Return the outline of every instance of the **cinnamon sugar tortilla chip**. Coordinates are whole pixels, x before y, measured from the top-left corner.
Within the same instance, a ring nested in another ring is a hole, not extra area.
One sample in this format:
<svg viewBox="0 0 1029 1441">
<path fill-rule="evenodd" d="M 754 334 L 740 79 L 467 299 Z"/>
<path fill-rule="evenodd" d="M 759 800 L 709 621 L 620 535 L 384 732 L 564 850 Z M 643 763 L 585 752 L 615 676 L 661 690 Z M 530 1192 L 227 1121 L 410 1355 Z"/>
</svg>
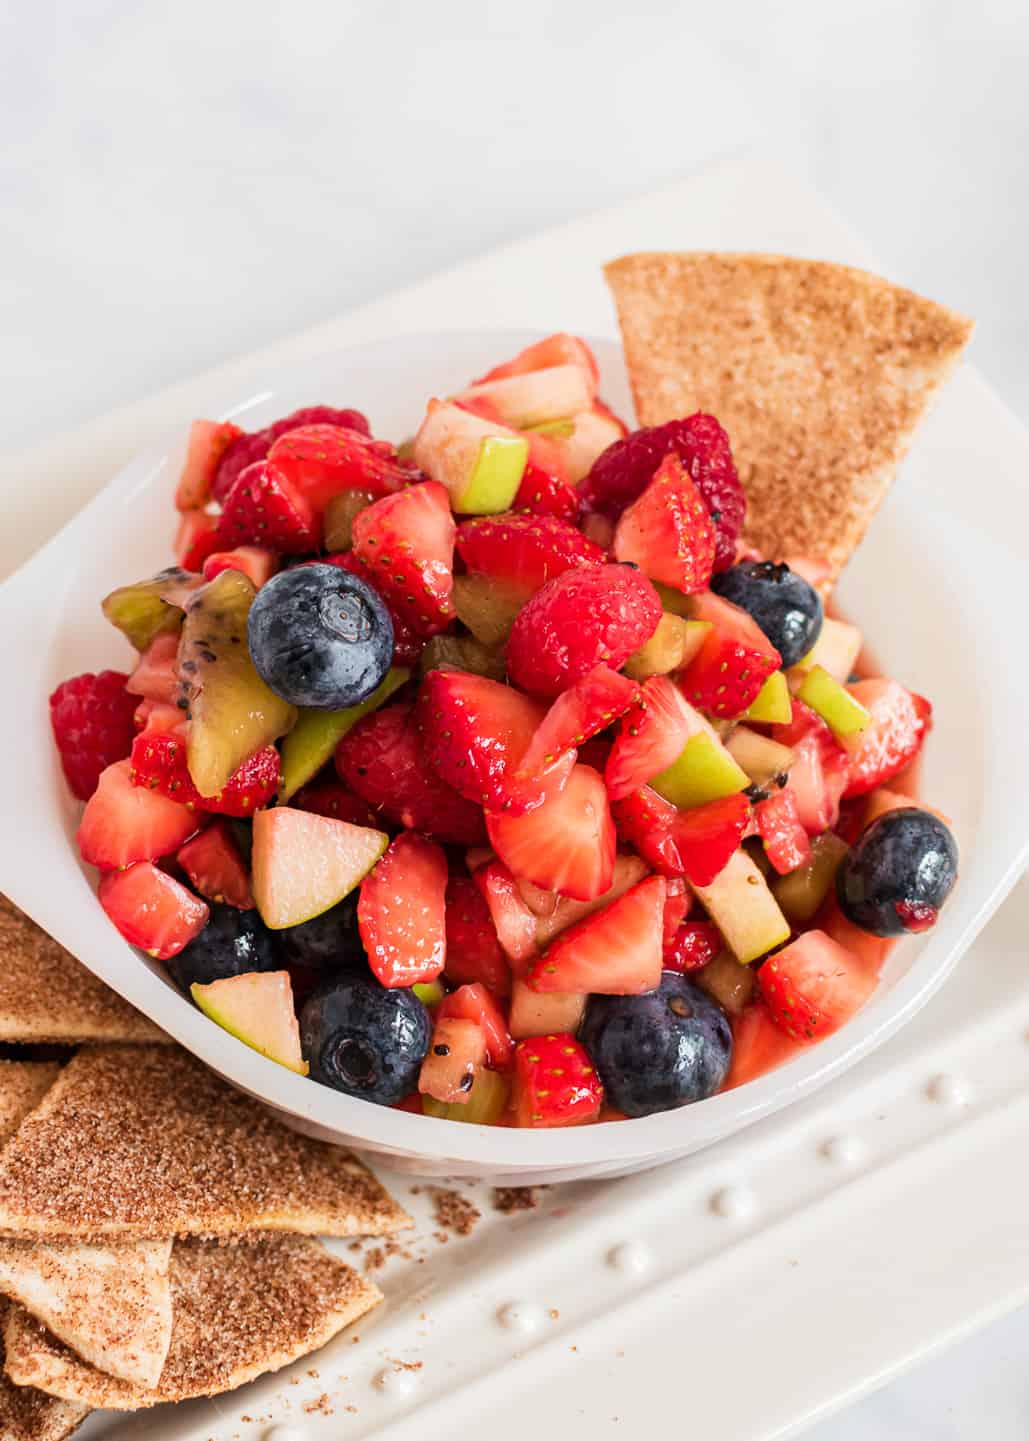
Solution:
<svg viewBox="0 0 1029 1441">
<path fill-rule="evenodd" d="M 4 1145 L 17 1130 L 27 1115 L 38 1105 L 59 1075 L 61 1067 L 56 1063 L 0 1060 L 0 1146 Z"/>
<path fill-rule="evenodd" d="M 72 1044 L 92 1041 L 159 1042 L 168 1040 L 164 1033 L 104 984 L 4 896 L 0 895 L 0 1042 L 34 1043 L 51 1042 Z"/>
<path fill-rule="evenodd" d="M 247 1237 L 237 1245 L 192 1241 L 175 1243 L 171 1264 L 174 1324 L 168 1357 L 159 1384 L 147 1389 L 114 1379 L 83 1363 L 20 1308 L 11 1308 L 4 1331 L 7 1375 L 19 1385 L 30 1385 L 81 1405 L 127 1410 L 230 1391 L 266 1372 L 274 1371 L 319 1348 L 381 1300 L 380 1291 L 313 1240 L 287 1236 Z"/>
<path fill-rule="evenodd" d="M 744 540 L 769 558 L 803 556 L 820 563 L 834 580 L 859 542 L 890 485 L 933 394 L 948 377 L 970 336 L 973 323 L 959 314 L 868 273 L 838 265 L 770 255 L 699 253 L 636 253 L 610 263 L 604 271 L 614 297 L 639 421 L 647 427 L 700 410 L 714 414 L 727 429 L 749 504 Z"/>
<path fill-rule="evenodd" d="M 15 1239 L 106 1241 L 160 1240 L 173 1235 L 234 1235 L 255 1229 L 341 1236 L 389 1234 L 410 1225 L 410 1219 L 362 1164 L 346 1151 L 287 1129 L 256 1101 L 235 1091 L 179 1046 L 120 1046 L 88 1047 L 75 1056 L 0 1153 L 0 1234 Z"/>
<path fill-rule="evenodd" d="M 16 1386 L 4 1375 L 0 1375 L 0 1441 L 63 1441 L 73 1433 L 89 1413 L 90 1407 L 54 1398 L 34 1388 Z M 0 1302 L 0 1324 L 4 1318 L 5 1303 Z M 4 1360 L 3 1344 L 0 1338 L 0 1365 Z"/>
</svg>

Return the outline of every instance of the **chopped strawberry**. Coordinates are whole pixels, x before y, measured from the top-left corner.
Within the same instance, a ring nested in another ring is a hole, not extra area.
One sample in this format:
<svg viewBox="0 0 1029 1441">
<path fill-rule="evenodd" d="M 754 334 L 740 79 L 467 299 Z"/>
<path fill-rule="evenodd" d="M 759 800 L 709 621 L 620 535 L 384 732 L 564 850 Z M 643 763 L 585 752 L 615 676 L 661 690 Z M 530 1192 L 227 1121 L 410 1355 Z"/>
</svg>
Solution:
<svg viewBox="0 0 1029 1441">
<path fill-rule="evenodd" d="M 102 870 L 122 869 L 138 861 L 155 860 L 177 851 L 198 828 L 197 815 L 192 809 L 148 790 L 133 785 L 130 778 L 132 762 L 126 759 L 106 767 L 100 777 L 96 790 L 87 803 L 79 828 L 77 838 L 82 858 Z"/>
<path fill-rule="evenodd" d="M 487 575 L 492 579 L 530 594 L 569 570 L 602 565 L 606 559 L 604 552 L 567 521 L 552 515 L 508 514 L 479 517 L 465 521 L 458 527 L 455 544 L 457 552 L 469 572 Z"/>
<path fill-rule="evenodd" d="M 693 894 L 683 877 L 669 877 L 666 881 L 666 895 L 663 922 L 663 945 L 666 953 L 673 944 L 680 928 L 687 918 L 692 907 Z"/>
<path fill-rule="evenodd" d="M 425 482 L 384 497 L 364 509 L 353 519 L 353 554 L 367 567 L 368 575 L 400 616 L 420 635 L 428 637 L 446 628 L 455 616 L 451 596 L 453 585 L 453 558 L 455 527 L 447 489 L 437 482 Z"/>
<path fill-rule="evenodd" d="M 509 673 L 513 682 L 534 694 L 555 696 L 575 683 L 600 663 L 616 670 L 653 634 L 662 616 L 661 601 L 651 582 L 633 567 L 608 564 L 588 566 L 565 572 L 536 592 L 515 618 L 506 652 Z"/>
<path fill-rule="evenodd" d="M 461 796 L 443 781 L 426 757 L 412 714 L 412 707 L 403 703 L 387 706 L 364 717 L 341 741 L 334 756 L 338 775 L 348 788 L 393 823 L 424 832 L 443 842 L 465 845 L 481 845 L 485 839 L 485 825 L 481 808 Z"/>
<path fill-rule="evenodd" d="M 472 879 L 487 905 L 500 945 L 512 962 L 512 969 L 515 975 L 523 974 L 526 962 L 535 956 L 538 949 L 536 940 L 537 917 L 522 897 L 518 884 L 508 867 L 500 861 L 494 860 L 474 870 Z"/>
<path fill-rule="evenodd" d="M 854 955 L 820 930 L 811 930 L 766 960 L 757 972 L 757 981 L 763 1000 L 776 1024 L 796 1041 L 814 1041 L 834 1032 L 864 1004 L 876 986 L 876 974 L 863 966 Z"/>
<path fill-rule="evenodd" d="M 223 512 L 218 521 L 217 533 L 218 549 L 230 549 L 243 545 L 257 546 L 286 554 L 303 554 L 317 549 L 321 535 L 321 523 L 309 501 L 263 461 L 242 472 L 225 498 Z"/>
<path fill-rule="evenodd" d="M 686 973 L 704 968 L 723 948 L 722 937 L 716 926 L 709 922 L 687 921 L 680 926 L 671 944 L 665 947 L 663 957 L 664 969 Z"/>
<path fill-rule="evenodd" d="M 375 828 L 380 822 L 366 802 L 352 793 L 336 779 L 313 780 L 299 791 L 289 802 L 294 808 L 368 828 Z"/>
<path fill-rule="evenodd" d="M 418 660 L 425 645 L 425 638 L 417 633 L 399 612 L 377 582 L 376 577 L 370 573 L 367 567 L 351 550 L 319 557 L 319 563 L 330 564 L 359 576 L 377 592 L 390 613 L 394 635 L 394 663 L 399 666 L 413 666 Z"/>
<path fill-rule="evenodd" d="M 802 1052 L 802 1044 L 788 1036 L 772 1019 L 764 1005 L 759 1001 L 747 1006 L 738 1016 L 730 1016 L 733 1033 L 733 1056 L 724 1089 L 729 1090 L 753 1080 L 783 1064 Z"/>
<path fill-rule="evenodd" d="M 442 972 L 445 958 L 445 895 L 448 874 L 446 856 L 439 846 L 409 832 L 398 835 L 377 865 L 362 881 L 357 913 L 361 938 L 373 973 L 388 988 L 406 987 L 435 979 Z"/>
<path fill-rule="evenodd" d="M 274 746 L 267 746 L 252 756 L 232 775 L 224 788 L 216 796 L 204 797 L 197 790 L 189 773 L 185 741 L 177 733 L 144 733 L 136 737 L 132 747 L 131 776 L 133 784 L 186 805 L 199 809 L 238 817 L 249 816 L 275 796 L 280 782 L 280 755 Z"/>
<path fill-rule="evenodd" d="M 274 551 L 255 546 L 241 546 L 231 550 L 214 552 L 203 561 L 203 576 L 206 581 L 212 580 L 225 569 L 235 569 L 246 575 L 258 590 L 278 569 L 278 559 Z"/>
<path fill-rule="evenodd" d="M 149 733 L 171 732 L 185 726 L 184 712 L 174 705 L 164 702 L 144 698 L 139 703 L 134 713 L 134 723 L 137 730 Z"/>
<path fill-rule="evenodd" d="M 605 665 L 598 665 L 555 700 L 539 725 L 520 763 L 520 769 L 527 777 L 550 771 L 568 751 L 577 750 L 595 735 L 609 726 L 631 707 L 640 694 L 636 683 Z"/>
<path fill-rule="evenodd" d="M 537 516 L 550 516 L 570 522 L 574 521 L 578 513 L 579 501 L 577 491 L 558 471 L 534 458 L 534 451 L 538 456 L 540 448 L 538 442 L 547 438 L 539 436 L 530 436 L 530 457 L 513 503 L 514 512 L 525 512 Z"/>
<path fill-rule="evenodd" d="M 584 370 L 595 393 L 599 379 L 599 369 L 594 355 L 588 344 L 580 338 L 564 332 L 558 332 L 530 345 L 517 354 L 513 359 L 495 367 L 473 383 L 478 385 L 560 365 L 575 364 Z"/>
<path fill-rule="evenodd" d="M 138 696 L 165 704 L 172 704 L 175 700 L 178 688 L 178 672 L 177 668 L 179 635 L 165 632 L 158 634 L 140 656 L 135 669 L 126 682 L 126 689 L 131 695 Z"/>
<path fill-rule="evenodd" d="M 613 540 L 613 553 L 616 560 L 638 564 L 645 574 L 686 594 L 695 594 L 705 589 L 710 581 L 715 557 L 716 533 L 708 508 L 678 456 L 671 452 L 664 460 L 640 497 L 627 508 L 618 523 Z"/>
<path fill-rule="evenodd" d="M 699 719 L 675 684 L 665 676 L 653 676 L 645 682 L 635 703 L 623 718 L 607 763 L 605 781 L 612 800 L 621 800 L 633 794 L 678 759 L 691 736 L 700 730 Z"/>
<path fill-rule="evenodd" d="M 638 883 L 618 899 L 562 932 L 528 973 L 528 985 L 534 990 L 544 992 L 574 992 L 621 995 L 640 994 L 655 989 L 661 981 L 663 942 L 663 918 L 666 889 L 664 877 L 651 876 Z"/>
<path fill-rule="evenodd" d="M 417 473 L 397 460 L 394 447 L 385 442 L 373 440 L 361 432 L 329 424 L 314 424 L 293 429 L 274 441 L 267 455 L 267 463 L 320 513 L 334 496 L 344 491 L 357 489 L 369 492 L 376 498 L 398 491 L 417 477 Z"/>
<path fill-rule="evenodd" d="M 815 925 L 854 956 L 864 968 L 874 975 L 878 975 L 895 943 L 893 939 L 876 936 L 854 925 L 842 912 L 833 888 L 815 919 Z"/>
<path fill-rule="evenodd" d="M 693 602 L 694 618 L 711 622 L 712 627 L 699 651 L 681 676 L 682 689 L 690 703 L 715 716 L 726 718 L 738 716 L 750 706 L 769 675 L 781 666 L 781 657 L 746 611 L 706 591 Z"/>
<path fill-rule="evenodd" d="M 576 764 L 563 790 L 549 795 L 542 805 L 527 814 L 487 813 L 487 831 L 496 852 L 512 873 L 541 887 L 579 900 L 590 900 L 602 894 L 611 886 L 616 845 L 616 835 L 602 778 L 591 768 Z"/>
<path fill-rule="evenodd" d="M 214 479 L 224 454 L 232 442 L 243 435 L 243 430 L 230 422 L 218 422 L 207 420 L 196 420 L 191 424 L 185 465 L 178 481 L 175 497 L 176 508 L 183 512 L 199 510 L 210 500 Z"/>
<path fill-rule="evenodd" d="M 641 856 L 653 869 L 666 876 L 684 876 L 694 886 L 708 886 L 722 870 L 741 843 L 750 817 L 750 802 L 742 792 L 682 812 L 648 786 L 633 795 L 614 804 L 613 810 L 619 834 L 636 848 Z"/>
<path fill-rule="evenodd" d="M 919 695 L 908 691 L 896 681 L 885 679 L 866 679 L 847 686 L 850 692 L 872 715 L 871 723 L 847 746 L 850 753 L 848 780 L 844 794 L 848 797 L 864 794 L 895 776 L 907 766 L 919 752 L 932 724 L 931 703 Z"/>
<path fill-rule="evenodd" d="M 486 1039 L 486 1064 L 495 1069 L 503 1069 L 510 1061 L 513 1051 L 513 1044 L 504 1014 L 488 988 L 480 983 L 462 985 L 443 999 L 435 1012 L 437 1023 L 443 1019 L 460 1019 L 474 1021 L 481 1029 Z"/>
<path fill-rule="evenodd" d="M 530 1037 L 516 1045 L 513 1095 L 515 1122 L 518 1127 L 541 1128 L 575 1125 L 597 1120 L 603 1100 L 603 1088 L 587 1052 L 570 1033 Z"/>
<path fill-rule="evenodd" d="M 794 762 L 790 769 L 787 789 L 794 798 L 798 818 L 809 835 L 817 835 L 836 824 L 840 800 L 847 782 L 849 759 L 821 717 L 794 697 L 790 723 L 772 726 L 772 738 L 794 750 Z"/>
<path fill-rule="evenodd" d="M 178 565 L 186 571 L 199 572 L 208 556 L 218 550 L 221 544 L 219 532 L 219 517 L 200 510 L 190 510 L 181 515 L 175 538 L 174 548 Z"/>
<path fill-rule="evenodd" d="M 242 910 L 252 909 L 255 904 L 251 890 L 249 875 L 229 823 L 222 820 L 216 822 L 189 841 L 178 852 L 176 858 L 178 864 L 186 873 L 194 889 L 209 900 L 230 905 Z"/>
<path fill-rule="evenodd" d="M 754 815 L 768 860 L 779 874 L 786 874 L 808 863 L 813 855 L 807 832 L 801 822 L 794 792 L 783 788 L 755 806 Z"/>
<path fill-rule="evenodd" d="M 149 862 L 139 862 L 126 869 L 105 874 L 99 883 L 98 897 L 105 912 L 125 939 L 157 959 L 165 960 L 176 955 L 204 929 L 210 913 L 207 905 L 171 876 Z"/>
<path fill-rule="evenodd" d="M 125 689 L 129 677 L 122 673 L 108 670 L 95 674 L 87 673 L 62 682 L 49 699 L 51 725 L 68 786 L 77 799 L 88 800 L 95 790 L 101 774 L 108 766 L 128 756 L 134 739 L 136 698 Z"/>
<path fill-rule="evenodd" d="M 565 783 L 575 757 L 565 760 L 544 780 L 517 775 L 522 762 L 545 713 L 541 705 L 506 685 L 469 672 L 436 670 L 430 672 L 422 685 L 416 712 L 426 754 L 441 778 L 467 799 L 493 810 L 520 814 L 537 806 Z"/>
<path fill-rule="evenodd" d="M 271 423 L 257 432 L 243 434 L 229 446 L 218 469 L 213 488 L 214 499 L 222 503 L 240 473 L 250 465 L 265 459 L 271 447 L 279 437 L 302 426 L 319 425 L 335 425 L 370 436 L 370 425 L 362 413 L 352 409 L 341 409 L 320 405 L 300 409 Z"/>
<path fill-rule="evenodd" d="M 498 996 L 507 996 L 511 989 L 511 969 L 499 943 L 497 932 L 488 906 L 475 881 L 467 877 L 451 875 L 448 883 L 446 897 L 446 955 L 445 972 L 448 980 L 458 985 L 481 983 Z"/>
<path fill-rule="evenodd" d="M 431 1042 L 419 1073 L 419 1092 L 445 1103 L 467 1104 L 478 1071 L 486 1064 L 487 1050 L 485 1033 L 475 1020 L 458 1017 L 440 1017 L 437 1009 Z"/>
</svg>

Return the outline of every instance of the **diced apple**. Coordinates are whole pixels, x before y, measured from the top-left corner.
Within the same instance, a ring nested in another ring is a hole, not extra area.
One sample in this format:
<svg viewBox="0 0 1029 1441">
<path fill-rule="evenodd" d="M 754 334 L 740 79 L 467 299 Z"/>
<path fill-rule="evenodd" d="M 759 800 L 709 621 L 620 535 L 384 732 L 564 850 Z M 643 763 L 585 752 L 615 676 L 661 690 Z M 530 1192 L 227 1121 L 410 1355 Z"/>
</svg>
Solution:
<svg viewBox="0 0 1029 1441">
<path fill-rule="evenodd" d="M 515 619 L 531 593 L 531 588 L 523 589 L 505 584 L 485 575 L 466 575 L 455 577 L 452 596 L 456 613 L 459 619 L 482 645 L 491 650 L 506 644 Z"/>
<path fill-rule="evenodd" d="M 459 396 L 459 400 L 471 402 L 485 401 L 502 422 L 517 429 L 526 429 L 571 416 L 588 409 L 592 401 L 591 389 L 584 369 L 574 363 L 555 366 L 500 378 L 473 386 Z"/>
<path fill-rule="evenodd" d="M 828 831 L 811 841 L 812 856 L 809 862 L 786 875 L 776 878 L 772 883 L 773 894 L 786 916 L 796 924 L 802 924 L 812 919 L 832 887 L 837 869 L 848 849 L 846 843 L 832 831 Z"/>
<path fill-rule="evenodd" d="M 509 509 L 519 488 L 528 458 L 529 441 L 501 423 L 484 419 L 451 402 L 432 401 L 414 442 L 414 459 L 426 475 L 447 487 L 453 509 L 462 514 L 496 514 Z"/>
<path fill-rule="evenodd" d="M 797 691 L 798 698 L 819 715 L 839 739 L 855 736 L 867 729 L 872 719 L 869 711 L 838 681 L 833 678 L 819 663 L 808 669 Z"/>
<path fill-rule="evenodd" d="M 755 723 L 789 723 L 792 711 L 789 685 L 785 674 L 777 670 L 768 677 L 757 696 L 741 719 Z"/>
<path fill-rule="evenodd" d="M 812 650 L 791 668 L 791 678 L 796 674 L 800 674 L 819 664 L 829 675 L 842 684 L 848 681 L 860 653 L 863 641 L 862 633 L 856 626 L 827 617 L 823 622 L 822 630 Z"/>
<path fill-rule="evenodd" d="M 735 728 L 726 743 L 727 750 L 753 783 L 760 784 L 776 776 L 788 773 L 794 761 L 794 753 L 790 748 L 742 725 Z"/>
<path fill-rule="evenodd" d="M 535 930 L 535 946 L 542 951 L 561 932 L 593 912 L 604 907 L 624 894 L 647 875 L 647 866 L 638 855 L 620 854 L 615 857 L 612 885 L 604 894 L 590 901 L 582 901 L 560 896 L 557 905 L 549 915 L 539 915 Z"/>
<path fill-rule="evenodd" d="M 515 980 L 512 991 L 508 1030 L 516 1041 L 532 1036 L 567 1032 L 573 1034 L 577 1031 L 585 1009 L 587 995 L 580 993 L 539 993 L 531 989 L 524 981 Z"/>
<path fill-rule="evenodd" d="M 198 1007 L 213 1021 L 245 1044 L 271 1060 L 301 1075 L 308 1075 L 308 1063 L 302 1058 L 299 1028 L 295 1012 L 290 976 L 287 971 L 245 973 L 220 979 L 208 984 L 194 983 L 190 993 Z"/>
<path fill-rule="evenodd" d="M 689 809 L 743 791 L 749 783 L 748 776 L 699 712 L 695 712 L 698 732 L 691 736 L 677 760 L 650 781 L 651 786 L 680 809 Z"/>
<path fill-rule="evenodd" d="M 700 987 L 713 997 L 728 1013 L 735 1015 L 740 1014 L 753 997 L 755 980 L 753 967 L 739 963 L 728 951 L 722 950 L 711 962 L 692 977 Z"/>
<path fill-rule="evenodd" d="M 710 885 L 693 889 L 721 932 L 726 943 L 740 963 L 746 964 L 766 954 L 789 938 L 790 927 L 764 877 L 748 853 L 741 848 L 733 854 L 728 863 Z"/>
<path fill-rule="evenodd" d="M 252 888 L 257 907 L 266 925 L 273 929 L 283 929 L 311 919 L 329 909 L 353 890 L 382 856 L 390 841 L 384 832 L 281 806 L 256 811 L 253 821 Z"/>
<path fill-rule="evenodd" d="M 572 416 L 573 428 L 571 435 L 562 444 L 568 480 L 574 485 L 579 485 L 589 472 L 598 456 L 625 433 L 621 423 L 601 410 L 589 409 Z"/>
<path fill-rule="evenodd" d="M 472 1087 L 461 1102 L 443 1102 L 428 1094 L 422 1095 L 422 1109 L 424 1114 L 435 1118 L 472 1124 L 491 1125 L 497 1124 L 508 1104 L 509 1084 L 503 1076 L 493 1070 L 481 1069 L 475 1073 Z"/>
<path fill-rule="evenodd" d="M 625 673 L 633 679 L 642 682 L 654 675 L 667 674 L 682 667 L 687 643 L 688 623 L 680 616 L 665 611 L 655 631 L 642 647 L 629 658 L 624 667 Z"/>
</svg>

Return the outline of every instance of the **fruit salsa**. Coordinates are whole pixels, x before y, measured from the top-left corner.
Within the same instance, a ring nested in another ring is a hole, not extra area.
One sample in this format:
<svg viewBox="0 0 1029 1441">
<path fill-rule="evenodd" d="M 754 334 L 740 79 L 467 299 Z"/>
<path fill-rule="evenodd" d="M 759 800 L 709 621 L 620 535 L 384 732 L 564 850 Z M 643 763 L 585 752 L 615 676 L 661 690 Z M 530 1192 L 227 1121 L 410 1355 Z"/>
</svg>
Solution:
<svg viewBox="0 0 1029 1441">
<path fill-rule="evenodd" d="M 107 671 L 66 680 L 50 698 L 53 729 L 69 787 L 85 805 L 77 839 L 83 860 L 100 871 L 98 899 L 123 937 L 155 959 L 214 1023 L 282 1065 L 351 1096 L 455 1121 L 540 1128 L 639 1117 L 702 1100 L 768 1070 L 844 1025 L 873 992 L 892 938 L 931 928 L 957 877 L 957 847 L 944 819 L 911 799 L 913 767 L 932 723 L 929 701 L 863 665 L 859 629 L 825 612 L 820 569 L 802 556 L 769 561 L 741 542 L 747 505 L 725 429 L 702 412 L 632 432 L 599 399 L 597 362 L 584 341 L 561 333 L 533 345 L 448 399 L 431 399 L 414 439 L 397 447 L 373 436 L 362 413 L 313 406 L 249 434 L 230 422 L 195 421 L 177 494 L 177 566 L 110 592 L 102 609 L 138 653 L 130 675 Z"/>
</svg>

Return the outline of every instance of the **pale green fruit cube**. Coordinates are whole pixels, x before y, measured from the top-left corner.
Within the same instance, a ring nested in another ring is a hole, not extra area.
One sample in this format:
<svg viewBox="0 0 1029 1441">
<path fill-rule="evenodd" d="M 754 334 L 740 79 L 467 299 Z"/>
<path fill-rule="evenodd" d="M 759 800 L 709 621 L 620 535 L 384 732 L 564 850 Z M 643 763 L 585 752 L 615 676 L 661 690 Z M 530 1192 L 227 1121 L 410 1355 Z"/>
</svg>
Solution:
<svg viewBox="0 0 1029 1441">
<path fill-rule="evenodd" d="M 519 437 L 489 436 L 481 441 L 475 464 L 465 485 L 452 499 L 455 511 L 466 514 L 496 514 L 509 510 L 519 489 L 528 459 L 528 440 Z"/>
<path fill-rule="evenodd" d="M 743 716 L 742 720 L 770 724 L 776 723 L 785 724 L 790 722 L 792 715 L 792 707 L 788 682 L 785 674 L 781 671 L 775 671 L 767 678 L 757 696 Z"/>
<path fill-rule="evenodd" d="M 687 809 L 734 794 L 746 788 L 750 782 L 746 773 L 715 735 L 704 731 L 691 737 L 676 761 L 652 779 L 651 786 L 680 809 Z"/>
<path fill-rule="evenodd" d="M 734 853 L 729 862 L 710 885 L 692 887 L 739 963 L 745 964 L 758 959 L 789 939 L 790 925 L 761 872 L 744 848 Z"/>
<path fill-rule="evenodd" d="M 508 1082 L 497 1072 L 482 1068 L 477 1072 L 466 1102 L 452 1103 L 442 1102 L 428 1095 L 422 1095 L 422 1108 L 424 1114 L 435 1118 L 473 1124 L 490 1125 L 497 1123 L 507 1106 L 509 1091 Z"/>
<path fill-rule="evenodd" d="M 833 885 L 837 869 L 848 850 L 847 844 L 834 832 L 828 831 L 812 840 L 812 857 L 808 863 L 786 875 L 775 878 L 772 883 L 772 890 L 782 910 L 794 923 L 801 924 L 810 921 L 818 911 Z"/>
<path fill-rule="evenodd" d="M 844 738 L 856 735 L 864 731 L 871 722 L 870 712 L 838 681 L 831 676 L 821 665 L 815 665 L 807 673 L 797 691 L 798 698 L 820 715 L 835 735 Z"/>
<path fill-rule="evenodd" d="M 734 730 L 726 742 L 728 751 L 746 773 L 751 781 L 759 785 L 776 776 L 788 773 L 795 759 L 792 749 L 741 725 Z"/>
</svg>

